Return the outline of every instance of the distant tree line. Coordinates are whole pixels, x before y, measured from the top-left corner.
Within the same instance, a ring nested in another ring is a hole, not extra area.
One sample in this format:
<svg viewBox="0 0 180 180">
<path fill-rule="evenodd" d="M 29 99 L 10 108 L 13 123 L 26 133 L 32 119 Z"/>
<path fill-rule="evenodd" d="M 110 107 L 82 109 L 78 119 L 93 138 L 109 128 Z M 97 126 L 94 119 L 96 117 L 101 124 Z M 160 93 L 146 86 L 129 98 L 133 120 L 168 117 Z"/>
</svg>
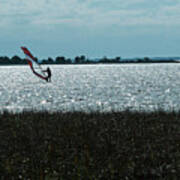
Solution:
<svg viewBox="0 0 180 180">
<path fill-rule="evenodd" d="M 91 60 L 87 58 L 83 55 L 79 56 L 76 56 L 74 59 L 66 58 L 63 56 L 59 56 L 54 59 L 49 57 L 48 59 L 44 59 L 40 61 L 37 61 L 41 64 L 91 64 L 108 63 L 145 63 L 162 62 L 176 62 L 176 61 L 172 59 L 166 60 L 158 60 L 153 59 L 153 60 L 147 57 L 136 59 L 137 60 L 127 59 L 125 60 L 120 57 L 111 58 L 107 58 L 105 55 L 103 58 L 99 58 L 98 60 Z M 27 64 L 27 60 L 26 59 L 22 59 L 18 56 L 16 55 L 11 58 L 10 58 L 6 56 L 0 57 L 0 65 L 23 65 Z"/>
</svg>

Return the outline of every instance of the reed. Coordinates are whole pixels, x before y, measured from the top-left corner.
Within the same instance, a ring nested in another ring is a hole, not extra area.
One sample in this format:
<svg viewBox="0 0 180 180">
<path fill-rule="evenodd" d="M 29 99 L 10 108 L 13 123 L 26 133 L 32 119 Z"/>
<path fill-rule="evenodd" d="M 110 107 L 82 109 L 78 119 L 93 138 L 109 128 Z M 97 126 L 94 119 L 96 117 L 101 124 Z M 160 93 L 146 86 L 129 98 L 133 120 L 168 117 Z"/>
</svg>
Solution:
<svg viewBox="0 0 180 180">
<path fill-rule="evenodd" d="M 2 112 L 0 120 L 0 179 L 28 179 L 37 180 L 84 179 L 147 179 L 171 179 L 173 180 L 180 179 L 180 112 L 165 112 L 161 110 L 149 113 L 145 112 L 133 112 L 129 111 L 105 113 L 94 112 L 90 113 L 76 112 L 56 112 L 52 113 L 46 112 L 26 112 L 18 113 Z"/>
</svg>

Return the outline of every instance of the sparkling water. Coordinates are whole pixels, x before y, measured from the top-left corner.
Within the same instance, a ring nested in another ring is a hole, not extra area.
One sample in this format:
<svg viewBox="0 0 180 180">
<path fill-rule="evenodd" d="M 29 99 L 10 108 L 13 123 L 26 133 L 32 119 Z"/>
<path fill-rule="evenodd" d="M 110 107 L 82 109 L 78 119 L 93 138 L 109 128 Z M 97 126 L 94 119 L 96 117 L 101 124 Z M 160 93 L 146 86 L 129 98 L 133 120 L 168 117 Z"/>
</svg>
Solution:
<svg viewBox="0 0 180 180">
<path fill-rule="evenodd" d="M 95 65 L 49 65 L 52 71 L 52 82 L 49 83 L 37 77 L 33 74 L 28 66 L 0 66 L 0 110 L 7 110 L 17 112 L 24 110 L 35 110 L 39 111 L 43 110 L 52 111 L 105 111 L 118 111 L 127 109 L 131 110 L 150 111 L 161 109 L 169 111 L 180 109 L 180 64 L 176 63 L 172 64 L 161 63 L 157 64 L 123 64 L 105 65 L 101 64 Z M 43 66 L 44 70 L 47 66 Z"/>
</svg>

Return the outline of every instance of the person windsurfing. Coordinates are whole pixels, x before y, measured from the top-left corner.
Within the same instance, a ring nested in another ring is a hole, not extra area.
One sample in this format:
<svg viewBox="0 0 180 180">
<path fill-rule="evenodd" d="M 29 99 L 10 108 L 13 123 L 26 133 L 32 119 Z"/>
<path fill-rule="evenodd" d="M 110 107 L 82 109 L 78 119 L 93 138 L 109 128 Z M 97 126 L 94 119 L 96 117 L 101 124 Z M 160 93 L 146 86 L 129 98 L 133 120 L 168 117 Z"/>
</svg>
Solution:
<svg viewBox="0 0 180 180">
<path fill-rule="evenodd" d="M 47 69 L 47 71 L 44 71 L 47 72 L 48 75 L 46 75 L 45 72 L 44 74 L 40 64 L 38 63 L 38 59 L 34 57 L 31 53 L 27 48 L 22 46 L 21 48 L 26 56 L 26 59 L 33 73 L 40 78 L 47 81 L 47 82 L 50 81 L 51 76 L 51 72 L 50 69 Z"/>
<path fill-rule="evenodd" d="M 52 74 L 50 68 L 48 66 L 46 70 L 44 70 L 42 71 L 47 73 L 46 81 L 48 82 L 51 82 L 51 78 Z"/>
</svg>

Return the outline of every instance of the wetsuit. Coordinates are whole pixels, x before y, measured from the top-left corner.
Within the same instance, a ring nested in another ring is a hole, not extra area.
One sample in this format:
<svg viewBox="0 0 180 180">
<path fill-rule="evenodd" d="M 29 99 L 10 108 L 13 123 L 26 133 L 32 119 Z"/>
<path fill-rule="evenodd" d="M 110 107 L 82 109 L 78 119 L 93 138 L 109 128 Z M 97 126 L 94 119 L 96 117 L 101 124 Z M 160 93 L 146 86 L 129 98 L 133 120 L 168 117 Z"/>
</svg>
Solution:
<svg viewBox="0 0 180 180">
<path fill-rule="evenodd" d="M 51 74 L 52 76 L 50 68 L 48 67 L 46 71 L 47 73 L 46 81 L 49 82 L 51 81 Z"/>
</svg>

